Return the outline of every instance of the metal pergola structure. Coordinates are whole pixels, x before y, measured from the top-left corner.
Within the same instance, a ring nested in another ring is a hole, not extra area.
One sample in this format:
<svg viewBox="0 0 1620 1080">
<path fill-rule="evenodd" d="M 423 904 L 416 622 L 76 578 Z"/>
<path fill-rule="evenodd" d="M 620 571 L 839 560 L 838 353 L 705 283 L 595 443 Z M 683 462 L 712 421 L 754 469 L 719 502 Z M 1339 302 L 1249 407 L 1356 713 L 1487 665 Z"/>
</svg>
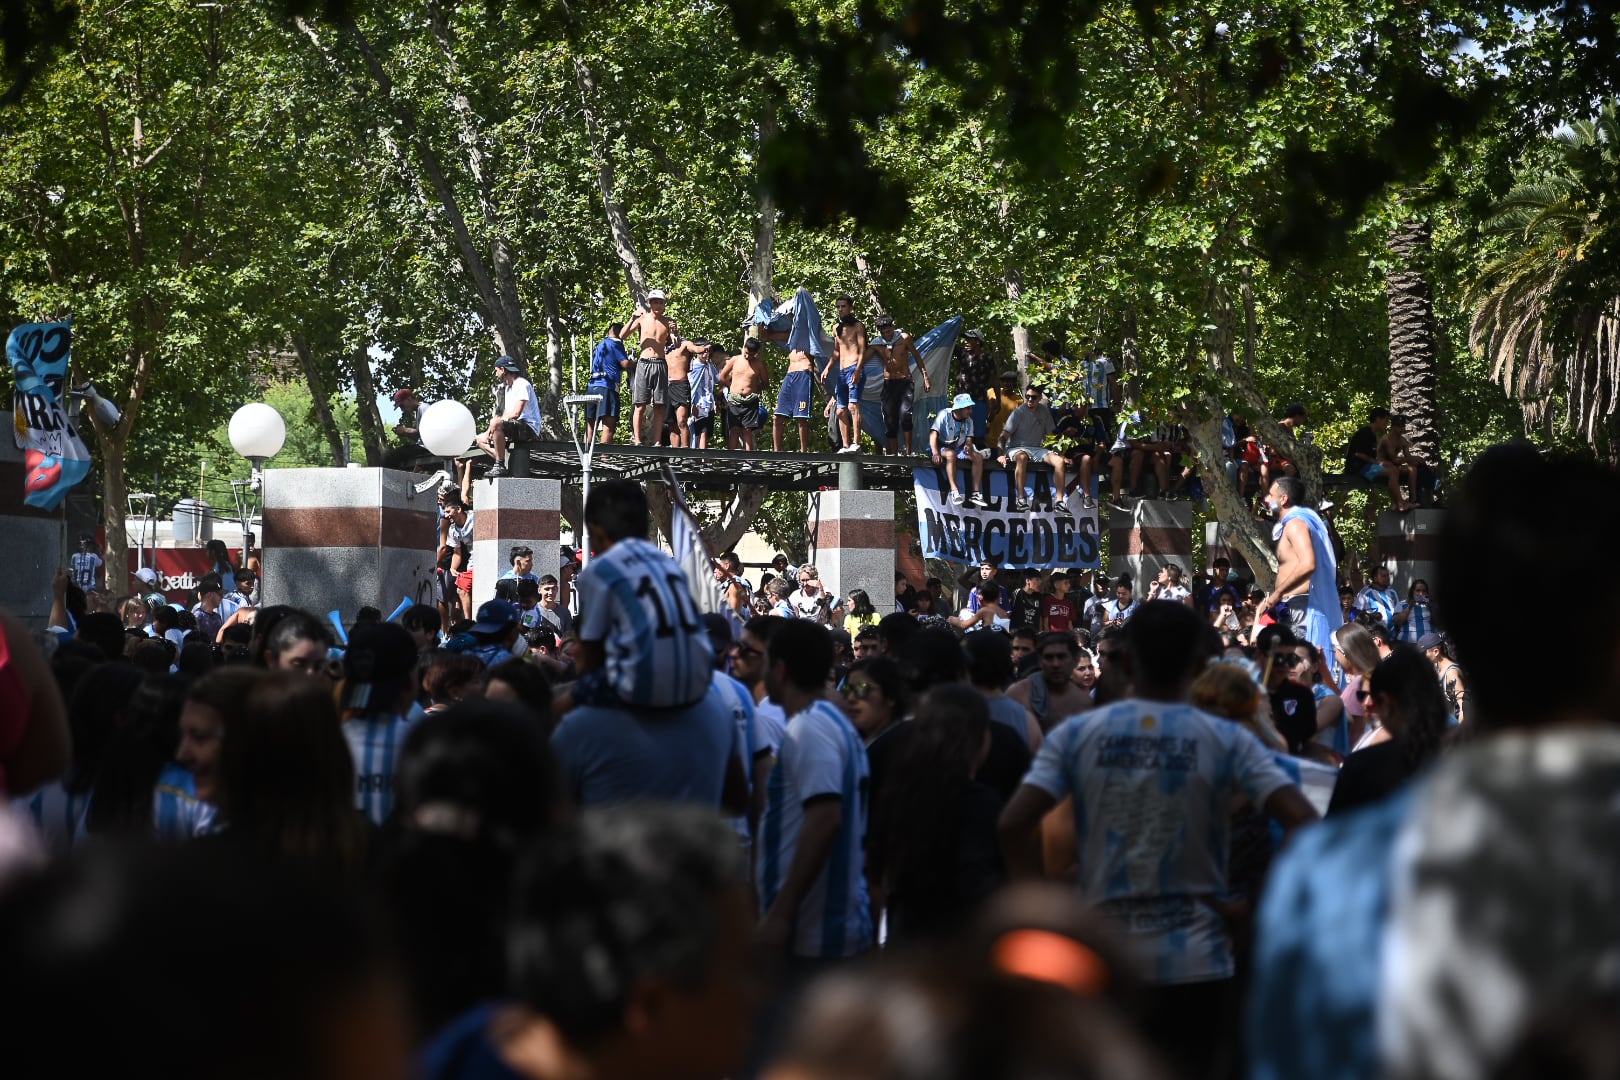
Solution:
<svg viewBox="0 0 1620 1080">
<path fill-rule="evenodd" d="M 661 480 L 667 462 L 687 488 L 699 490 L 726 490 L 758 484 L 779 491 L 812 491 L 839 487 L 902 491 L 912 490 L 912 469 L 927 462 L 922 457 L 755 451 L 719 448 L 701 449 L 597 443 L 592 452 L 592 479 Z M 570 442 L 528 443 L 530 475 L 576 484 L 581 478 L 580 455 Z"/>
</svg>

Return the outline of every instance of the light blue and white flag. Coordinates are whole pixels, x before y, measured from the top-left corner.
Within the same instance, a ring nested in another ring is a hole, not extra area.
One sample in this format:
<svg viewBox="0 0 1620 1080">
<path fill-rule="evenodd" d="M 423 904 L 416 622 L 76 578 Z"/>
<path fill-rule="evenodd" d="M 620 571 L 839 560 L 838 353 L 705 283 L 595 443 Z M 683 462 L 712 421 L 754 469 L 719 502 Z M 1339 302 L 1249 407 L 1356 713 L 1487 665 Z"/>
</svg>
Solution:
<svg viewBox="0 0 1620 1080">
<path fill-rule="evenodd" d="M 88 450 L 62 404 L 70 359 L 71 324 L 67 322 L 23 324 L 11 331 L 6 346 L 7 362 L 15 378 L 13 402 L 15 444 L 25 455 L 25 504 L 49 511 L 58 507 L 70 489 L 88 475 L 91 463 Z"/>
</svg>

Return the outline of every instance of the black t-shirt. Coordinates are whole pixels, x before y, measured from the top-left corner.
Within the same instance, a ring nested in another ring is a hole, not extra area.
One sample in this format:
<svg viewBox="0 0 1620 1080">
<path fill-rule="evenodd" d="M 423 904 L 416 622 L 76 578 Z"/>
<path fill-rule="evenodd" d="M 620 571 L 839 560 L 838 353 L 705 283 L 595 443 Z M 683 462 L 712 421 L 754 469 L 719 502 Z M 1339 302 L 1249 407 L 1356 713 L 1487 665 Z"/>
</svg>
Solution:
<svg viewBox="0 0 1620 1080">
<path fill-rule="evenodd" d="M 1378 434 L 1369 425 L 1365 425 L 1356 431 L 1347 444 L 1345 473 L 1350 474 L 1359 474 L 1362 467 L 1369 463 L 1356 456 L 1362 454 L 1377 459 Z"/>
<path fill-rule="evenodd" d="M 1350 754 L 1345 760 L 1337 779 L 1327 813 L 1337 815 L 1381 800 L 1401 787 L 1422 768 L 1423 762 L 1408 761 L 1402 739 L 1396 738 L 1387 742 L 1376 744 Z"/>
<path fill-rule="evenodd" d="M 1286 741 L 1291 752 L 1298 753 L 1316 734 L 1316 707 L 1313 692 L 1308 688 L 1291 680 L 1285 680 L 1270 696 L 1273 724 Z"/>
<path fill-rule="evenodd" d="M 1038 630 L 1041 605 L 1043 594 L 1039 592 L 1032 594 L 1021 588 L 1013 594 L 1009 613 L 1010 619 L 1010 629 L 1014 631 L 1025 628 Z"/>
</svg>

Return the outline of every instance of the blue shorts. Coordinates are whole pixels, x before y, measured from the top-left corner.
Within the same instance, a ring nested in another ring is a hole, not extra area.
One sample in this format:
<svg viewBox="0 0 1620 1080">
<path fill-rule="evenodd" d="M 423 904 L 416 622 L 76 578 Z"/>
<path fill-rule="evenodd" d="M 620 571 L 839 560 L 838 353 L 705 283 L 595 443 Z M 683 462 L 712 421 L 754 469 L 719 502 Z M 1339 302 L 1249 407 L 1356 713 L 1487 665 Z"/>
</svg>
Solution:
<svg viewBox="0 0 1620 1080">
<path fill-rule="evenodd" d="M 1368 481 L 1373 481 L 1382 477 L 1386 473 L 1386 468 L 1383 463 L 1364 463 L 1360 468 L 1360 474 L 1362 478 Z"/>
<path fill-rule="evenodd" d="M 858 364 L 852 367 L 839 369 L 833 378 L 835 398 L 840 409 L 848 409 L 853 401 L 858 406 L 864 386 L 864 365 Z"/>
<path fill-rule="evenodd" d="M 810 416 L 810 407 L 813 391 L 813 377 L 811 372 L 806 370 L 788 372 L 784 377 L 779 392 L 775 415 L 807 420 Z"/>
<path fill-rule="evenodd" d="M 586 394 L 600 394 L 603 400 L 600 406 L 587 405 L 584 410 L 586 419 L 590 422 L 598 422 L 604 419 L 618 420 L 621 410 L 620 395 L 617 387 L 593 381 L 586 388 Z"/>
</svg>

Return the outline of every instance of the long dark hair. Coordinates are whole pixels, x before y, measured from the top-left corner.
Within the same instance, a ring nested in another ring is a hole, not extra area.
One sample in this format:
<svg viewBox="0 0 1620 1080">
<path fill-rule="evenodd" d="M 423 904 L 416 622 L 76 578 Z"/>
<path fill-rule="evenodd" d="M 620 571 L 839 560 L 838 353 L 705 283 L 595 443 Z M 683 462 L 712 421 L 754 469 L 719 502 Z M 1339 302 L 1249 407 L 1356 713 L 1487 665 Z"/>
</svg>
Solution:
<svg viewBox="0 0 1620 1080">
<path fill-rule="evenodd" d="M 1448 709 L 1435 668 L 1417 647 L 1399 642 L 1371 673 L 1369 688 L 1373 694 L 1385 694 L 1397 704 L 1403 730 L 1393 737 L 1403 748 L 1403 759 L 1414 771 L 1436 756 L 1447 727 Z"/>
<path fill-rule="evenodd" d="M 274 673 L 263 676 L 246 700 L 227 720 L 221 755 L 222 814 L 234 839 L 263 855 L 325 877 L 348 878 L 358 874 L 366 851 L 367 827 L 355 808 L 355 771 L 329 685 L 324 680 Z"/>
<path fill-rule="evenodd" d="M 985 699 L 967 684 L 940 685 L 923 695 L 874 804 L 873 849 L 876 878 L 890 895 L 915 906 L 949 907 L 955 895 L 956 856 L 965 799 L 973 780 L 974 767 L 991 723 Z"/>
<path fill-rule="evenodd" d="M 846 679 L 860 673 L 866 674 L 891 704 L 893 719 L 897 722 L 906 716 L 910 705 L 909 694 L 899 664 L 887 657 L 877 656 L 857 661 L 848 669 Z"/>
<path fill-rule="evenodd" d="M 68 719 L 72 748 L 72 765 L 63 786 L 71 794 L 81 794 L 91 791 L 98 781 L 106 755 L 117 731 L 125 722 L 128 706 L 145 675 L 143 670 L 126 661 L 98 665 L 86 672 L 75 687 L 68 709 Z"/>
<path fill-rule="evenodd" d="M 851 603 L 850 615 L 861 619 L 876 613 L 867 592 L 862 589 L 855 589 L 850 591 L 849 596 Z"/>
<path fill-rule="evenodd" d="M 113 733 L 87 814 L 87 832 L 151 835 L 155 827 L 153 794 L 163 768 L 173 759 L 179 740 L 178 719 L 186 697 L 186 680 L 174 675 L 147 675 L 128 703 L 124 723 Z"/>
</svg>

